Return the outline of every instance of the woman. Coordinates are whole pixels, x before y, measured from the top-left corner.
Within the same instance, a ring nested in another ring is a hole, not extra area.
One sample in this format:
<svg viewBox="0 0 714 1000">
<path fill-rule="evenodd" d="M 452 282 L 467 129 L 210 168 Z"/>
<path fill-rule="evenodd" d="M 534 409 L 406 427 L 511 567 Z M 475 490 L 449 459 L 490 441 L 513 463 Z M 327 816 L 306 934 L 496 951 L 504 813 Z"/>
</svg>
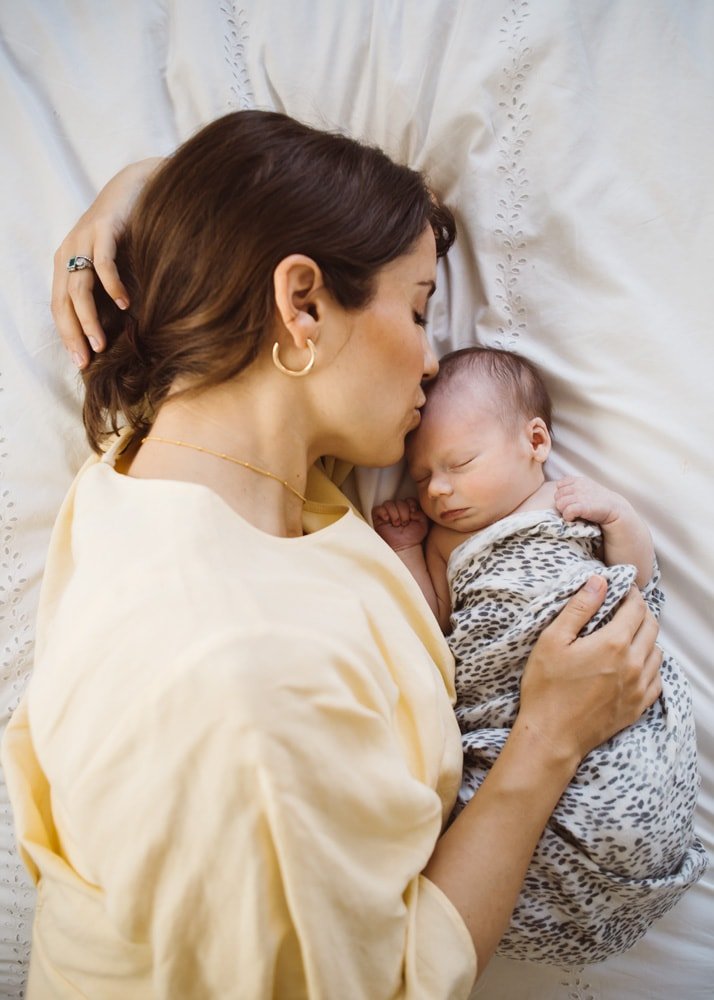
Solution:
<svg viewBox="0 0 714 1000">
<path fill-rule="evenodd" d="M 452 712 L 453 665 L 439 628 L 408 572 L 326 477 L 322 457 L 367 465 L 394 463 L 425 399 L 420 384 L 438 369 L 422 324 L 438 258 L 454 239 L 451 218 L 433 199 L 419 175 L 344 137 L 317 132 L 276 113 L 240 112 L 214 122 L 188 142 L 149 179 L 116 250 L 125 290 L 106 277 L 111 296 L 131 301 L 129 312 L 101 302 L 107 346 L 86 368 L 85 425 L 96 450 L 112 427 L 128 425 L 78 476 L 54 531 L 42 595 L 35 676 L 3 749 L 22 850 L 39 889 L 28 997 L 177 998 L 348 997 L 466 997 L 505 929 L 538 836 L 584 753 L 640 715 L 659 694 L 657 628 L 634 592 L 610 626 L 584 640 L 575 637 L 604 598 L 604 582 L 594 577 L 538 642 L 525 672 L 520 713 L 504 751 L 476 798 L 444 833 L 461 774 L 459 734 Z M 78 318 L 61 290 L 55 305 L 72 353 L 87 358 L 82 329 L 98 339 L 89 298 L 91 268 L 76 270 L 76 256 L 112 257 L 105 205 L 100 202 L 62 246 L 72 261 L 67 284 Z"/>
</svg>

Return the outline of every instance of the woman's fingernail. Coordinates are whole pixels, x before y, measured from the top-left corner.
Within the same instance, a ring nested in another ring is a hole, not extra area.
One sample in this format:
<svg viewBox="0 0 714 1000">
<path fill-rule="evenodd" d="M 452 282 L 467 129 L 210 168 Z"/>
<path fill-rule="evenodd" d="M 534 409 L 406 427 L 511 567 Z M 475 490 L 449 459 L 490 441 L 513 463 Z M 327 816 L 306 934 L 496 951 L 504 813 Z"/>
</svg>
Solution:
<svg viewBox="0 0 714 1000">
<path fill-rule="evenodd" d="M 71 356 L 74 364 L 80 370 L 83 366 L 84 362 L 82 356 L 77 352 L 73 352 Z"/>
<path fill-rule="evenodd" d="M 98 352 L 100 350 L 100 346 L 98 341 L 95 337 L 91 336 L 88 338 L 91 346 L 94 352 Z"/>
<path fill-rule="evenodd" d="M 586 592 L 595 593 L 600 592 L 604 578 L 599 576 L 595 576 L 590 578 L 584 588 Z"/>
<path fill-rule="evenodd" d="M 129 304 L 124 298 L 120 297 L 115 300 L 116 305 L 122 310 L 126 310 Z"/>
</svg>

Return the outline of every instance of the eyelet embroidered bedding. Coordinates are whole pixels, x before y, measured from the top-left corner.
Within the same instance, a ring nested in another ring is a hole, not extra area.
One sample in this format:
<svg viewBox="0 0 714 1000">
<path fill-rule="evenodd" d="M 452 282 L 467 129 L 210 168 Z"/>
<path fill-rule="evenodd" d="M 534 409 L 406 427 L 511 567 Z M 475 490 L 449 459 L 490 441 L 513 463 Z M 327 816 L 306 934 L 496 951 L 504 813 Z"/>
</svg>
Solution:
<svg viewBox="0 0 714 1000">
<path fill-rule="evenodd" d="M 691 685 L 701 781 L 694 827 L 710 857 L 714 846 L 713 620 L 714 568 L 712 419 L 714 215 L 714 4 L 657 0 L 644 4 L 573 0 L 354 0 L 148 1 L 140 4 L 57 4 L 28 0 L 0 10 L 0 58 L 3 197 L 0 201 L 0 632 L 3 728 L 19 701 L 32 667 L 34 619 L 50 531 L 63 496 L 88 452 L 81 426 L 79 380 L 58 341 L 49 310 L 51 257 L 65 234 L 107 179 L 128 161 L 167 153 L 202 124 L 229 110 L 255 107 L 280 109 L 318 126 L 341 129 L 385 148 L 393 156 L 423 170 L 458 218 L 459 239 L 441 268 L 427 327 L 438 354 L 476 342 L 516 349 L 541 366 L 558 412 L 550 474 L 588 474 L 628 497 L 652 528 L 668 602 L 662 614 L 662 639 Z M 496 956 L 472 994 L 482 1000 L 705 1000 L 714 983 L 714 886 L 710 868 L 632 949 L 592 965 L 551 965 Z M 35 895 L 14 848 L 10 808 L 3 784 L 0 796 L 0 996 L 23 996 Z M 363 510 L 405 486 L 401 469 L 358 471 L 355 490 Z"/>
</svg>

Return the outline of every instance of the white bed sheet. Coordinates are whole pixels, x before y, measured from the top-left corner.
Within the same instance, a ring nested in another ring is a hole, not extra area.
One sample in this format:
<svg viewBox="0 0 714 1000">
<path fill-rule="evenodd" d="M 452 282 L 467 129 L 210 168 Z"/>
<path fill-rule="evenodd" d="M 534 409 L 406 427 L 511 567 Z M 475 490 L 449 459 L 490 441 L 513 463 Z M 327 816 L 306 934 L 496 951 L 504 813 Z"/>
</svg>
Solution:
<svg viewBox="0 0 714 1000">
<path fill-rule="evenodd" d="M 694 688 L 703 780 L 698 827 L 711 852 L 714 847 L 713 615 L 714 567 L 712 422 L 714 213 L 714 4 L 688 0 L 375 0 L 172 0 L 114 4 L 74 0 L 28 0 L 0 7 L 0 116 L 3 152 L 0 212 L 0 704 L 3 725 L 19 698 L 31 667 L 34 616 L 49 531 L 60 500 L 87 450 L 80 426 L 78 385 L 54 335 L 48 307 L 51 255 L 65 232 L 105 180 L 128 160 L 167 151 L 201 124 L 234 107 L 271 107 L 378 142 L 393 155 L 425 170 L 457 214 L 460 237 L 441 273 L 429 325 L 439 352 L 476 341 L 513 347 L 542 364 L 557 405 L 554 471 L 590 473 L 628 495 L 653 527 L 668 598 L 662 636 L 689 673 Z M 630 952 L 600 965 L 563 971 L 494 959 L 474 994 L 485 999 L 701 1000 L 711 997 L 714 978 L 714 886 L 711 873 Z M 33 893 L 13 852 L 9 806 L 0 791 L 0 996 L 21 997 L 26 968 Z M 400 473 L 360 473 L 359 488 L 366 507 L 396 487 Z"/>
</svg>

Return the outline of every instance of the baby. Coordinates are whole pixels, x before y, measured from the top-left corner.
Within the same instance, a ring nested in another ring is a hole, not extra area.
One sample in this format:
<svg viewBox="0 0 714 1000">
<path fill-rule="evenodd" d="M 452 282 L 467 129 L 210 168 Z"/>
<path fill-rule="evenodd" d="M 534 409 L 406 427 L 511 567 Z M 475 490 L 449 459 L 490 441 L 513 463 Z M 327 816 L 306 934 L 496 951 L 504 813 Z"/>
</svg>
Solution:
<svg viewBox="0 0 714 1000">
<path fill-rule="evenodd" d="M 517 713 L 522 670 L 538 635 L 593 572 L 607 577 L 607 600 L 585 632 L 608 620 L 633 583 L 641 589 L 650 608 L 658 615 L 662 601 L 652 540 L 647 528 L 626 499 L 583 477 L 547 481 L 543 468 L 551 448 L 551 402 L 537 368 L 516 353 L 471 347 L 445 356 L 436 380 L 429 384 L 421 423 L 408 440 L 407 459 L 419 498 L 386 502 L 373 510 L 374 526 L 415 576 L 445 632 L 456 661 L 457 714 L 463 735 L 464 773 L 457 811 L 473 796 L 502 748 Z M 690 689 L 674 658 L 663 656 L 661 697 L 636 723 L 587 756 L 555 810 L 538 844 L 509 928 L 498 949 L 503 956 L 555 964 L 589 964 L 631 947 L 706 870 L 707 856 L 692 827 L 699 782 Z"/>
</svg>

